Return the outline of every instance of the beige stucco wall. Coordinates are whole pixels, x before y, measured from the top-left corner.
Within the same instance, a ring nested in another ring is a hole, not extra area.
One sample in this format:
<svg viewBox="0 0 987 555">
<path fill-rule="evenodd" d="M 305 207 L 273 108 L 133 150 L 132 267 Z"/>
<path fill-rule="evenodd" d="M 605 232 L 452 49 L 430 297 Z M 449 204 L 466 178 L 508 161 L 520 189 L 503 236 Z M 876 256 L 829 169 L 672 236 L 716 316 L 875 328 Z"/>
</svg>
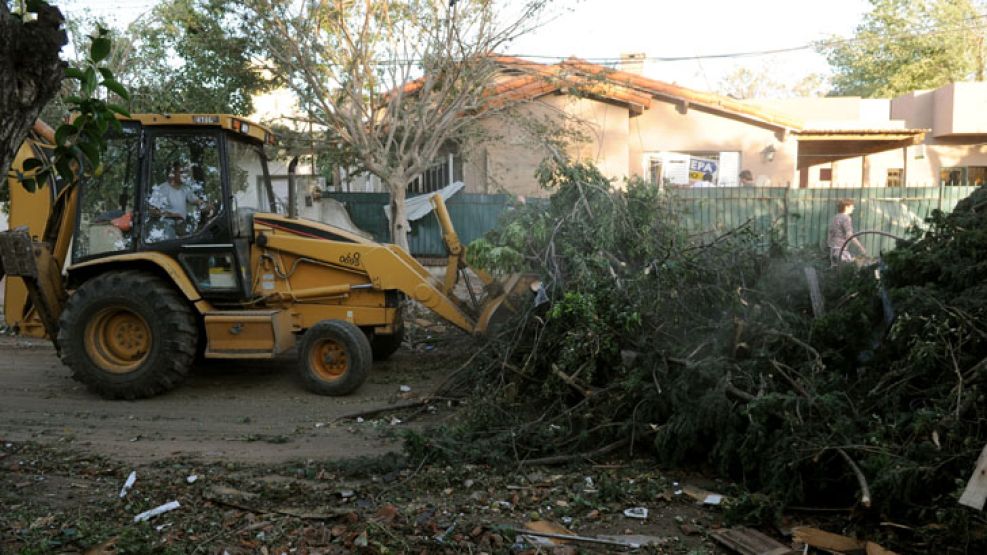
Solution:
<svg viewBox="0 0 987 555">
<path fill-rule="evenodd" d="M 538 100 L 504 113 L 497 114 L 480 122 L 481 130 L 476 140 L 471 144 L 462 146 L 465 192 L 490 194 L 503 193 L 526 196 L 545 196 L 534 176 L 537 167 L 550 153 L 534 130 L 542 126 L 558 125 L 559 115 L 556 109 L 549 103 Z"/>
<path fill-rule="evenodd" d="M 934 103 L 935 95 L 933 90 L 919 90 L 891 99 L 891 118 L 897 120 L 904 120 L 906 128 L 915 129 L 932 129 L 934 119 Z"/>
<path fill-rule="evenodd" d="M 950 84 L 935 90 L 934 95 L 935 108 L 934 113 L 933 135 L 937 137 L 948 135 L 973 134 L 982 134 L 987 133 L 987 82 L 964 82 Z"/>
<path fill-rule="evenodd" d="M 507 193 L 525 196 L 547 196 L 547 192 L 541 188 L 534 176 L 536 169 L 550 153 L 540 133 L 547 131 L 554 133 L 560 132 L 569 138 L 567 152 L 571 159 L 595 163 L 602 173 L 619 183 L 627 176 L 629 167 L 628 126 L 629 111 L 626 107 L 591 99 L 559 94 L 542 97 L 530 103 L 496 115 L 482 122 L 483 131 L 478 142 L 464 149 L 464 180 L 467 192 L 486 193 Z"/>
<path fill-rule="evenodd" d="M 717 115 L 692 107 L 683 113 L 672 103 L 654 100 L 650 109 L 638 116 L 630 119 L 630 174 L 645 176 L 644 157 L 645 153 L 664 151 L 687 152 L 707 151 L 711 152 L 730 151 L 740 151 L 740 169 L 750 169 L 759 185 L 769 183 L 773 186 L 788 186 L 797 182 L 796 169 L 796 143 L 791 135 L 782 140 L 777 131 L 721 115 Z M 774 161 L 766 161 L 762 153 L 769 145 L 775 149 Z"/>
<path fill-rule="evenodd" d="M 630 129 L 629 125 L 630 115 L 629 109 L 625 106 L 590 99 L 564 95 L 555 95 L 548 100 L 557 109 L 562 110 L 571 118 L 567 124 L 579 130 L 586 140 L 571 144 L 568 153 L 575 160 L 594 163 L 603 174 L 620 182 L 629 175 L 630 162 L 629 135 Z"/>
<path fill-rule="evenodd" d="M 818 178 L 820 169 L 830 167 L 829 163 L 809 168 L 809 187 L 855 187 L 860 185 L 863 176 L 865 187 L 882 187 L 886 185 L 887 169 L 898 168 L 905 169 L 907 187 L 926 187 L 937 186 L 940 181 L 940 172 L 941 168 L 962 167 L 987 167 L 987 145 L 954 144 L 939 144 L 914 145 L 907 148 L 907 160 L 902 148 L 868 156 L 865 173 L 862 168 L 862 158 L 858 157 L 832 163 L 833 182 L 821 182 Z"/>
<path fill-rule="evenodd" d="M 625 106 L 593 99 L 556 94 L 546 96 L 509 114 L 499 114 L 484 122 L 486 140 L 465 149 L 464 178 L 468 192 L 489 193 L 505 192 L 525 196 L 542 196 L 546 194 L 534 180 L 534 171 L 549 152 L 531 132 L 531 122 L 543 129 L 550 125 L 561 126 L 580 135 L 582 140 L 570 142 L 567 154 L 574 159 L 592 162 L 619 185 L 625 178 L 635 176 L 646 177 L 645 154 L 661 152 L 740 152 L 740 169 L 750 169 L 759 185 L 790 186 L 798 181 L 795 170 L 796 142 L 792 135 L 784 137 L 778 130 L 692 107 L 682 114 L 674 104 L 656 99 L 641 115 L 635 115 Z M 769 146 L 775 149 L 774 160 L 768 161 L 762 153 Z"/>
</svg>

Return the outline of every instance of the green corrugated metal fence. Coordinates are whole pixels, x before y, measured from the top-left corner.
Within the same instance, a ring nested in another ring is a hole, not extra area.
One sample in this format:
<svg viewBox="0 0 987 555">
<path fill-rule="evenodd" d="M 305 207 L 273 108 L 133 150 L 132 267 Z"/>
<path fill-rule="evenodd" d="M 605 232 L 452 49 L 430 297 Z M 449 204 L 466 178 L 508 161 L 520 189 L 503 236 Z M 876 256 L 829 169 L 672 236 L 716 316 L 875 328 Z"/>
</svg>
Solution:
<svg viewBox="0 0 987 555">
<path fill-rule="evenodd" d="M 751 220 L 756 232 L 773 232 L 791 248 L 823 248 L 829 223 L 835 214 L 837 201 L 846 197 L 854 200 L 855 210 L 852 217 L 855 231 L 873 230 L 903 236 L 912 225 L 921 224 L 934 208 L 951 211 L 956 203 L 977 188 L 970 186 L 942 186 L 926 188 L 873 188 L 795 189 L 768 188 L 688 189 L 671 191 L 673 202 L 690 231 L 715 233 L 734 228 Z M 893 247 L 894 240 L 878 235 L 867 235 L 860 238 L 870 253 Z"/>
<path fill-rule="evenodd" d="M 504 194 L 498 195 L 468 194 L 460 193 L 447 200 L 446 204 L 455 228 L 462 242 L 467 243 L 481 236 L 496 225 L 501 214 L 508 206 L 511 196 Z M 357 226 L 373 234 L 375 240 L 385 242 L 390 240 L 388 224 L 383 208 L 388 202 L 388 195 L 384 193 L 328 193 L 329 197 L 344 203 L 352 219 Z M 412 230 L 409 236 L 409 246 L 413 256 L 445 256 L 446 252 L 438 222 L 433 212 L 420 219 L 411 223 Z"/>
<path fill-rule="evenodd" d="M 835 213 L 837 200 L 844 198 L 853 199 L 856 207 L 853 217 L 855 231 L 874 230 L 901 236 L 914 224 L 921 224 L 934 208 L 949 211 L 976 188 L 972 186 L 942 186 L 926 188 L 851 188 L 829 189 L 737 188 L 684 189 L 670 191 L 670 199 L 688 229 L 695 233 L 714 233 L 729 230 L 750 221 L 757 233 L 772 233 L 792 248 L 823 248 L 829 223 Z M 463 242 L 468 243 L 494 227 L 511 200 L 510 195 L 485 195 L 460 193 L 446 201 L 453 223 Z M 378 241 L 389 241 L 388 225 L 382 209 L 389 199 L 386 193 L 330 193 L 330 197 L 345 203 L 355 224 L 374 235 Z M 416 256 L 444 256 L 445 252 L 436 216 L 430 214 L 413 223 L 409 240 L 412 254 Z M 893 240 L 877 235 L 868 235 L 861 239 L 868 251 L 873 253 L 893 247 Z"/>
</svg>

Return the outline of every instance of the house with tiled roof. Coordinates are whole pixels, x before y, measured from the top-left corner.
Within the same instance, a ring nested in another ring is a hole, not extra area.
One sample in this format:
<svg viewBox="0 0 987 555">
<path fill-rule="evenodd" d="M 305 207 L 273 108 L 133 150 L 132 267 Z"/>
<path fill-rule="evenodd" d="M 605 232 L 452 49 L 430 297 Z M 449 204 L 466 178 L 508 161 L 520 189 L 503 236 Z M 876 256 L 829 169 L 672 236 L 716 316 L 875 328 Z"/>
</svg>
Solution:
<svg viewBox="0 0 987 555">
<path fill-rule="evenodd" d="M 481 120 L 483 141 L 451 146 L 431 172 L 412 185 L 411 193 L 429 191 L 453 181 L 464 181 L 466 193 L 508 193 L 518 195 L 545 195 L 534 179 L 535 168 L 555 149 L 563 147 L 570 158 L 590 161 L 615 180 L 636 176 L 670 187 L 731 187 L 747 185 L 782 187 L 934 185 L 943 182 L 976 182 L 978 176 L 987 180 L 987 151 L 980 144 L 987 129 L 987 118 L 980 129 L 976 101 L 987 102 L 987 83 L 957 83 L 936 91 L 920 91 L 895 99 L 827 98 L 752 101 L 740 100 L 652 79 L 627 68 L 614 69 L 573 58 L 552 65 L 507 56 L 498 56 L 499 74 L 486 96 L 490 116 Z M 751 182 L 741 183 L 740 174 L 751 175 Z M 565 141 L 545 141 L 547 133 Z M 374 190 L 371 183 L 357 190 Z"/>
</svg>

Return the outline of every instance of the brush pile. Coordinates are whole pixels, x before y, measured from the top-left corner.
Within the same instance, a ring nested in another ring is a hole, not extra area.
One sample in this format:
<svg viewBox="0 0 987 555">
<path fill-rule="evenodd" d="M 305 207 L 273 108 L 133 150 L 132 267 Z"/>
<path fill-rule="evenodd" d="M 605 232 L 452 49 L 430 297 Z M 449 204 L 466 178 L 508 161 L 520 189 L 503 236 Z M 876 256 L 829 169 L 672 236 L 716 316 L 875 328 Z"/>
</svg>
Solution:
<svg viewBox="0 0 987 555">
<path fill-rule="evenodd" d="M 830 269 L 826 259 L 764 252 L 763 241 L 746 226 L 713 236 L 690 236 L 677 222 L 675 200 L 648 183 L 630 183 L 618 191 L 592 166 L 555 164 L 542 168 L 539 178 L 553 192 L 548 206 L 519 206 L 496 230 L 470 247 L 475 263 L 495 270 L 535 272 L 544 280 L 544 303 L 528 308 L 483 347 L 468 365 L 447 383 L 444 393 L 468 396 L 468 412 L 457 424 L 437 434 L 409 439 L 409 447 L 437 456 L 518 463 L 561 463 L 621 454 L 653 457 L 663 466 L 704 470 L 737 479 L 771 515 L 787 506 L 854 507 L 860 523 L 888 520 L 909 524 L 909 528 L 886 528 L 885 542 L 913 547 L 945 537 L 964 548 L 985 544 L 985 516 L 955 503 L 987 438 L 987 192 L 979 190 L 950 215 L 934 214 L 927 227 L 886 255 L 879 281 L 874 267 Z M 826 314 L 814 316 L 804 270 L 814 263 L 821 278 Z"/>
</svg>

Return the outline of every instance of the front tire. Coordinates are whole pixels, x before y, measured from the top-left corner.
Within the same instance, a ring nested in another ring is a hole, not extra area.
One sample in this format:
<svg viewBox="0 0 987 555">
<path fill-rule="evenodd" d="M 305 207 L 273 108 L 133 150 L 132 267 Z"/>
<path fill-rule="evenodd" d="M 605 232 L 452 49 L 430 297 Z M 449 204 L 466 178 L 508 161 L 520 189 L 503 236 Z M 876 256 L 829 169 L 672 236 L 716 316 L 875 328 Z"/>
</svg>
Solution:
<svg viewBox="0 0 987 555">
<path fill-rule="evenodd" d="M 134 399 L 151 397 L 173 389 L 186 378 L 195 355 L 198 336 L 198 330 L 192 308 L 170 283 L 152 274 L 138 271 L 122 271 L 100 275 L 82 284 L 69 299 L 59 322 L 58 342 L 62 362 L 72 370 L 73 378 L 86 385 L 89 390 L 109 399 Z"/>
<path fill-rule="evenodd" d="M 350 394 L 361 386 L 367 378 L 373 361 L 373 356 L 370 342 L 360 328 L 348 322 L 337 320 L 326 320 L 317 323 L 305 332 L 299 350 L 299 374 L 305 388 L 320 395 L 339 396 Z"/>
</svg>

